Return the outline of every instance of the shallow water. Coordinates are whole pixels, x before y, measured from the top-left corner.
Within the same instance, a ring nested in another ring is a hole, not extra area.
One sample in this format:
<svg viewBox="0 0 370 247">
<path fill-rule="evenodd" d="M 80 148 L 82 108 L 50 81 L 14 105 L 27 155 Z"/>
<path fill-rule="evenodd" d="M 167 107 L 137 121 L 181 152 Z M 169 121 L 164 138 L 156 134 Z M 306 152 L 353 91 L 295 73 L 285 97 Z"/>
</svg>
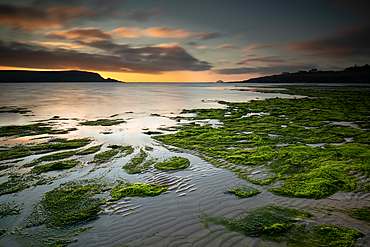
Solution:
<svg viewBox="0 0 370 247">
<path fill-rule="evenodd" d="M 135 147 L 135 153 L 127 157 L 119 158 L 92 171 L 93 165 L 86 162 L 84 166 L 68 171 L 58 171 L 49 173 L 62 176 L 49 185 L 38 186 L 32 189 L 23 191 L 16 195 L 4 195 L 0 197 L 0 202 L 13 201 L 24 204 L 22 214 L 0 220 L 0 228 L 6 227 L 10 230 L 20 225 L 32 208 L 32 203 L 36 202 L 44 193 L 71 179 L 83 179 L 103 176 L 109 179 L 127 178 L 131 183 L 140 182 L 152 182 L 154 178 L 181 182 L 182 187 L 163 195 L 151 198 L 132 198 L 129 203 L 122 199 L 113 206 L 117 208 L 128 203 L 127 211 L 115 213 L 109 210 L 97 220 L 86 224 L 94 228 L 76 237 L 77 241 L 70 246 L 205 246 L 285 246 L 280 243 L 264 243 L 261 239 L 248 237 L 238 233 L 226 231 L 222 226 L 212 225 L 207 228 L 199 220 L 200 212 L 232 218 L 239 217 L 246 209 L 273 203 L 303 207 L 317 204 L 316 200 L 283 198 L 276 196 L 259 186 L 254 186 L 263 191 L 260 195 L 242 200 L 221 191 L 234 187 L 234 183 L 248 183 L 239 179 L 231 172 L 225 169 L 215 167 L 191 153 L 177 153 L 166 149 L 143 132 L 149 130 L 156 130 L 160 127 L 173 126 L 187 121 L 178 122 L 169 118 L 178 116 L 183 109 L 206 108 L 217 108 L 224 107 L 216 101 L 244 102 L 252 100 L 279 97 L 294 97 L 282 94 L 267 94 L 255 92 L 230 90 L 235 88 L 235 84 L 217 84 L 195 83 L 190 84 L 146 83 L 109 83 L 105 84 L 93 83 L 2 83 L 0 87 L 0 106 L 10 106 L 25 107 L 33 112 L 26 115 L 15 113 L 0 113 L 0 126 L 28 124 L 58 116 L 63 120 L 53 120 L 59 128 L 77 127 L 76 131 L 56 136 L 71 138 L 91 137 L 95 141 L 89 145 L 104 144 L 102 151 L 110 144 L 131 145 Z M 188 158 L 192 165 L 183 171 L 169 172 L 161 172 L 150 170 L 143 174 L 127 175 L 121 167 L 144 146 L 154 147 L 153 151 L 148 151 L 150 157 L 161 159 L 175 155 Z M 95 120 L 99 118 L 109 118 L 113 115 L 112 119 L 122 119 L 127 122 L 114 126 L 82 126 L 77 124 L 84 120 Z M 346 194 L 337 194 L 321 202 L 335 203 L 345 201 L 360 207 L 367 198 L 351 197 Z M 43 141 L 34 139 L 45 135 L 15 138 L 0 138 L 0 145 L 12 145 L 16 143 Z M 9 235 L 0 240 L 4 246 L 28 246 L 27 241 L 17 236 Z M 24 158 L 19 164 L 28 163 L 37 155 Z M 330 219 L 319 219 L 324 223 Z M 87 155 L 86 161 L 94 155 Z M 0 177 L 1 183 L 7 177 Z M 218 124 L 211 120 L 209 124 Z"/>
</svg>

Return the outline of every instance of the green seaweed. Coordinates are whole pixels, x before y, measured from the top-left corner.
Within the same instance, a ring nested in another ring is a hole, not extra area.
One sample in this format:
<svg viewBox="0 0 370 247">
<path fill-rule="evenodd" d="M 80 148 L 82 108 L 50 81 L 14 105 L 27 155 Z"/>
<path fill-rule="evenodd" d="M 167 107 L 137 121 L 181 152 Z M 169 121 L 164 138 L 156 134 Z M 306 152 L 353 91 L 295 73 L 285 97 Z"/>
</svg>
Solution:
<svg viewBox="0 0 370 247">
<path fill-rule="evenodd" d="M 20 214 L 20 212 L 22 209 L 22 207 L 14 202 L 3 202 L 5 203 L 0 203 L 0 219 L 1 219 L 7 216 L 11 215 L 15 215 Z"/>
<path fill-rule="evenodd" d="M 123 123 L 125 123 L 125 121 L 121 119 L 98 119 L 94 121 L 89 121 L 81 122 L 80 125 L 97 126 L 108 126 L 117 125 Z"/>
<path fill-rule="evenodd" d="M 0 237 L 4 236 L 6 234 L 7 230 L 7 228 L 0 228 Z"/>
<path fill-rule="evenodd" d="M 4 126 L 0 127 L 0 137 L 17 136 L 27 136 L 45 134 L 64 134 L 76 129 L 65 129 L 67 130 L 59 129 L 52 129 L 52 127 L 45 123 L 37 123 L 35 124 L 26 125 L 22 125 Z"/>
<path fill-rule="evenodd" d="M 46 227 L 57 228 L 82 224 L 98 218 L 98 213 L 102 210 L 100 206 L 103 202 L 103 198 L 93 196 L 100 193 L 106 189 L 106 184 L 100 184 L 92 183 L 86 180 L 81 180 L 79 181 L 72 181 L 61 184 L 56 188 L 50 191 L 46 192 L 27 218 L 25 222 L 25 226 L 34 226 L 42 224 L 46 224 Z"/>
<path fill-rule="evenodd" d="M 153 138 L 166 144 L 189 150 L 218 167 L 222 166 L 234 172 L 241 178 L 255 184 L 267 186 L 279 181 L 279 185 L 269 190 L 283 196 L 313 198 L 317 199 L 329 196 L 338 191 L 351 191 L 358 187 L 357 180 L 350 172 L 363 173 L 369 176 L 370 170 L 370 135 L 368 129 L 356 129 L 356 122 L 366 128 L 370 118 L 370 109 L 366 106 L 370 104 L 370 98 L 368 91 L 354 87 L 281 86 L 288 89 L 284 93 L 307 95 L 311 98 L 274 98 L 263 100 L 255 100 L 245 103 L 218 102 L 226 107 L 222 109 L 201 109 L 185 110 L 181 113 L 193 113 L 191 120 L 217 119 L 221 122 L 217 128 L 209 126 L 199 126 L 195 124 L 183 124 L 177 133 L 155 136 Z M 250 179 L 239 166 L 251 167 L 256 165 L 264 169 L 266 176 L 258 179 Z M 369 183 L 361 186 L 362 190 L 370 189 Z M 347 126 L 342 126 L 340 122 L 345 122 Z M 341 145 L 329 145 L 333 143 Z"/>
<path fill-rule="evenodd" d="M 162 162 L 159 162 L 154 165 L 155 168 L 159 170 L 173 170 L 184 169 L 190 166 L 190 162 L 187 158 L 176 156 L 174 156 L 169 159 Z"/>
<path fill-rule="evenodd" d="M 261 191 L 253 187 L 244 185 L 239 185 L 239 186 L 231 190 L 229 190 L 226 192 L 237 195 L 238 197 L 245 198 L 251 197 L 253 196 L 261 193 Z"/>
<path fill-rule="evenodd" d="M 18 158 L 28 156 L 34 154 L 47 153 L 60 150 L 72 149 L 76 149 L 84 146 L 90 143 L 92 141 L 88 138 L 81 139 L 73 139 L 69 140 L 65 139 L 53 139 L 47 142 L 42 143 L 34 145 L 21 145 L 10 147 L 6 147 L 4 146 L 0 147 L 0 160 L 5 160 Z"/>
<path fill-rule="evenodd" d="M 92 162 L 97 163 L 104 163 L 109 161 L 120 152 L 117 150 L 108 150 L 103 152 L 102 152 L 95 155 L 94 154 L 94 158 Z"/>
<path fill-rule="evenodd" d="M 76 153 L 76 155 L 86 155 L 98 152 L 101 149 L 102 145 L 96 145 L 98 146 L 94 146 L 81 151 Z"/>
<path fill-rule="evenodd" d="M 365 206 L 361 208 L 355 208 L 351 209 L 341 210 L 341 212 L 343 212 L 356 219 L 364 221 L 370 223 L 370 208 L 369 206 Z"/>
<path fill-rule="evenodd" d="M 153 135 L 164 134 L 162 132 L 156 131 L 147 131 L 143 132 L 144 134 L 149 135 Z"/>
<path fill-rule="evenodd" d="M 26 109 L 28 108 L 20 107 L 12 107 L 2 106 L 4 107 L 0 107 L 0 113 L 17 113 L 24 114 L 28 113 L 33 111 Z"/>
<path fill-rule="evenodd" d="M 354 245 L 355 240 L 365 235 L 358 231 L 344 227 L 327 224 L 323 225 L 317 225 L 310 228 L 306 228 L 306 224 L 297 222 L 305 222 L 301 220 L 307 218 L 313 218 L 312 214 L 306 211 L 271 204 L 261 207 L 245 211 L 247 215 L 243 215 L 240 219 L 230 219 L 222 217 L 209 216 L 202 212 L 201 220 L 207 227 L 209 223 L 215 223 L 225 226 L 228 230 L 239 232 L 247 236 L 254 237 L 259 237 L 267 241 L 282 242 L 287 242 L 289 246 L 336 246 L 349 247 Z"/>
<path fill-rule="evenodd" d="M 142 170 L 147 168 L 151 166 L 155 161 L 156 160 L 151 160 L 147 162 L 144 162 L 148 155 L 143 149 L 140 149 L 140 150 L 139 154 L 133 157 L 123 166 L 121 167 L 129 174 L 133 174 L 140 173 Z"/>
<path fill-rule="evenodd" d="M 345 247 L 349 247 L 353 246 L 356 239 L 366 236 L 362 232 L 352 229 L 345 227 L 340 227 L 329 224 L 325 224 L 327 225 L 322 225 L 314 226 L 311 233 L 308 237 L 309 238 L 307 241 L 310 245 L 305 246 L 329 246 L 338 247 L 336 246 Z"/>
<path fill-rule="evenodd" d="M 79 161 L 73 160 L 69 161 L 61 161 L 43 165 L 39 165 L 32 168 L 31 172 L 39 175 L 39 174 L 50 171 L 61 170 L 68 169 L 74 167 L 78 164 L 79 164 Z"/>
<path fill-rule="evenodd" d="M 133 196 L 142 197 L 151 197 L 159 195 L 167 190 L 167 186 L 164 186 L 156 184 L 150 184 L 136 183 L 132 184 L 124 182 L 122 182 L 115 186 L 114 186 L 110 193 L 112 200 L 117 200 L 121 198 L 126 196 L 129 197 L 135 197 Z"/>
<path fill-rule="evenodd" d="M 126 156 L 132 154 L 134 152 L 134 148 L 133 147 L 129 145 L 125 146 L 119 145 L 109 145 L 108 148 L 111 148 L 115 150 L 119 150 L 120 152 L 124 152 L 124 156 Z"/>
<path fill-rule="evenodd" d="M 29 167 L 34 166 L 42 162 L 48 161 L 52 161 L 64 159 L 71 157 L 77 153 L 74 151 L 67 151 L 65 152 L 61 152 L 49 155 L 46 155 L 39 158 L 35 159 L 30 163 L 24 165 L 25 167 Z"/>
<path fill-rule="evenodd" d="M 239 232 L 247 236 L 259 236 L 263 235 L 268 238 L 278 234 L 283 236 L 294 226 L 295 218 L 311 218 L 313 215 L 309 212 L 292 208 L 289 208 L 272 204 L 270 204 L 265 206 L 245 211 L 247 215 L 244 216 L 239 219 L 229 219 L 224 217 L 218 218 L 214 216 L 209 216 L 202 212 L 201 221 L 206 224 L 211 223 L 221 224 L 230 230 L 233 231 Z"/>
<path fill-rule="evenodd" d="M 345 167 L 342 165 L 335 164 L 333 163 L 314 169 L 308 173 L 302 173 L 298 174 L 285 178 L 283 182 L 280 187 L 267 189 L 270 191 L 278 195 L 286 196 L 291 197 L 298 197 L 320 199 L 331 195 L 338 191 L 345 190 L 349 191 L 354 190 L 357 186 L 357 178 L 349 176 L 345 173 L 343 171 Z"/>
<path fill-rule="evenodd" d="M 32 186 L 33 184 L 31 183 L 35 180 L 34 179 L 33 177 L 28 177 L 25 175 L 11 175 L 7 181 L 0 184 L 0 195 L 16 193 L 21 191 Z"/>
<path fill-rule="evenodd" d="M 0 171 L 5 170 L 13 166 L 5 164 L 3 164 L 1 165 L 0 166 Z"/>
</svg>

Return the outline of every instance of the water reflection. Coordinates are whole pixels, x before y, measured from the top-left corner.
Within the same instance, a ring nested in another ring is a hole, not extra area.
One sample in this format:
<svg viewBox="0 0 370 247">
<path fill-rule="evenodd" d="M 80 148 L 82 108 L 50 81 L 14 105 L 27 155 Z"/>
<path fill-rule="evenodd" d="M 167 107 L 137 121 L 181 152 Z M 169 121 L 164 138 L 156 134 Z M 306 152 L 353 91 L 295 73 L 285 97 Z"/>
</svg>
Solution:
<svg viewBox="0 0 370 247">
<path fill-rule="evenodd" d="M 105 84 L 95 83 L 2 83 L 0 86 L 0 106 L 12 105 L 29 108 L 34 116 L 26 116 L 18 114 L 2 114 L 0 120 L 0 125 L 19 124 L 25 124 L 31 121 L 50 118 L 57 115 L 58 116 L 70 118 L 84 118 L 88 119 L 97 118 L 105 118 L 114 114 L 123 114 L 126 112 L 133 112 L 144 116 L 153 113 L 164 115 L 168 115 L 172 113 L 177 114 L 183 109 L 222 107 L 214 100 L 220 100 L 238 102 L 247 101 L 258 98 L 260 99 L 279 96 L 286 97 L 291 97 L 286 95 L 274 94 L 264 94 L 255 92 L 228 90 L 216 90 L 219 89 L 232 88 L 233 85 L 224 85 L 201 83 L 191 84 L 145 83 L 130 84 L 116 83 L 109 83 Z"/>
</svg>

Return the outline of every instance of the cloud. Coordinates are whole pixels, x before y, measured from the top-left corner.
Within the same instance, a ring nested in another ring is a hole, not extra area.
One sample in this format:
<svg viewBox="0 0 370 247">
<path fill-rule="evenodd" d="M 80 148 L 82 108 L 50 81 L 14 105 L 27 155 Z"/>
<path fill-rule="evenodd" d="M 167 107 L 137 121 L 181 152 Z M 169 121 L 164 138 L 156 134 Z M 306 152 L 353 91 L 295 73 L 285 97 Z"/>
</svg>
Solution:
<svg viewBox="0 0 370 247">
<path fill-rule="evenodd" d="M 235 63 L 240 65 L 242 64 L 247 65 L 249 64 L 254 65 L 257 63 L 269 64 L 274 63 L 281 63 L 286 61 L 284 60 L 275 58 L 277 57 L 275 56 L 257 56 L 257 57 L 245 59 L 241 60 L 241 61 L 237 63 Z"/>
<path fill-rule="evenodd" d="M 133 38 L 143 37 L 160 38 L 168 38 L 181 39 L 190 38 L 207 39 L 220 37 L 216 35 L 213 36 L 209 33 L 197 32 L 189 31 L 191 30 L 178 29 L 171 27 L 156 27 L 144 29 L 140 29 L 139 27 L 122 27 L 112 30 L 111 32 L 116 35 L 124 37 Z"/>
<path fill-rule="evenodd" d="M 128 20 L 134 20 L 140 22 L 148 21 L 150 19 L 157 17 L 163 16 L 164 14 L 164 9 L 161 7 L 156 7 L 158 8 L 154 8 L 147 11 L 143 11 L 139 9 L 135 9 L 130 11 L 122 11 L 117 13 L 116 16 L 117 17 Z"/>
<path fill-rule="evenodd" d="M 69 30 L 61 31 L 52 31 L 45 34 L 45 36 L 49 38 L 66 39 L 88 38 L 92 38 L 92 37 L 96 38 L 111 39 L 113 38 L 111 34 L 104 32 L 99 29 L 90 27 L 91 28 L 81 28 L 83 29 L 78 28 L 74 28 Z"/>
<path fill-rule="evenodd" d="M 252 54 L 245 54 L 241 55 L 241 57 L 255 57 L 258 55 Z"/>
<path fill-rule="evenodd" d="M 315 67 L 317 66 L 305 64 L 307 65 L 301 64 L 287 64 L 283 65 L 270 66 L 256 67 L 241 67 L 235 68 L 215 69 L 211 71 L 217 74 L 228 74 L 226 75 L 235 74 L 255 74 L 257 73 L 263 75 L 275 74 L 279 74 L 283 71 L 292 71 L 307 70 Z"/>
<path fill-rule="evenodd" d="M 352 1 L 344 0 L 333 0 L 330 5 L 330 7 L 335 8 L 340 8 L 344 10 L 345 12 L 357 15 L 361 15 L 365 20 L 369 20 L 370 18 L 368 11 L 370 8 L 370 3 L 369 1 L 359 0 L 350 0 Z"/>
<path fill-rule="evenodd" d="M 217 62 L 224 63 L 235 63 L 235 62 L 228 60 L 217 60 Z"/>
<path fill-rule="evenodd" d="M 335 33 L 331 35 L 310 40 L 305 41 L 301 41 L 288 43 L 288 50 L 294 51 L 307 52 L 314 56 L 325 57 L 329 58 L 344 59 L 351 57 L 370 57 L 370 24 L 365 25 L 357 26 L 348 31 L 339 33 Z"/>
<path fill-rule="evenodd" d="M 225 50 L 234 49 L 238 48 L 234 45 L 228 44 L 222 44 L 224 45 L 220 45 L 216 47 L 200 46 L 196 47 L 196 49 L 203 50 L 207 49 L 214 50 Z"/>
<path fill-rule="evenodd" d="M 245 51 L 251 51 L 261 49 L 265 49 L 274 48 L 278 46 L 280 46 L 280 44 L 267 44 L 255 43 L 249 46 L 242 50 Z"/>
<path fill-rule="evenodd" d="M 81 48 L 81 46 L 78 46 L 70 43 L 64 42 L 44 42 L 36 41 L 32 41 L 30 42 L 34 43 L 44 46 L 50 46 L 54 47 L 57 46 L 64 49 L 77 48 Z"/>
<path fill-rule="evenodd" d="M 96 40 L 89 43 L 82 41 L 78 41 L 82 44 L 98 48 L 104 50 L 104 54 L 92 54 L 84 53 L 72 50 L 58 49 L 53 50 L 39 45 L 32 45 L 16 42 L 12 42 L 8 44 L 0 40 L 0 52 L 5 59 L 0 59 L 0 66 L 46 69 L 71 69 L 119 72 L 128 72 L 158 74 L 168 71 L 201 71 L 208 70 L 212 67 L 207 61 L 200 61 L 189 54 L 183 48 L 176 44 L 170 44 L 159 46 L 149 46 L 138 48 L 132 48 L 125 44 L 115 44 L 108 40 Z"/>
<path fill-rule="evenodd" d="M 5 24 L 9 25 L 13 29 L 19 29 L 25 31 L 32 31 L 38 29 L 60 28 L 68 26 L 72 20 L 75 20 L 84 17 L 90 17 L 94 15 L 94 12 L 84 7 L 74 7 L 70 6 L 56 7 L 45 9 L 17 6 L 19 5 L 0 4 L 0 25 Z"/>
<path fill-rule="evenodd" d="M 181 39 L 191 37 L 195 35 L 195 33 L 191 31 L 187 30 L 180 29 L 176 29 L 171 27 L 156 27 L 154 28 L 150 28 L 143 30 L 143 32 L 145 35 L 146 36 L 158 38 L 176 38 Z"/>
<path fill-rule="evenodd" d="M 197 44 L 197 43 L 193 41 L 190 41 L 186 43 L 187 45 L 196 46 Z"/>
<path fill-rule="evenodd" d="M 198 33 L 196 36 L 200 39 L 204 39 L 205 40 L 210 39 L 217 38 L 222 36 L 222 34 L 218 32 L 200 32 L 202 33 Z"/>
<path fill-rule="evenodd" d="M 111 31 L 114 35 L 124 37 L 130 38 L 134 38 L 141 37 L 142 36 L 140 28 L 130 28 L 122 27 Z"/>
</svg>

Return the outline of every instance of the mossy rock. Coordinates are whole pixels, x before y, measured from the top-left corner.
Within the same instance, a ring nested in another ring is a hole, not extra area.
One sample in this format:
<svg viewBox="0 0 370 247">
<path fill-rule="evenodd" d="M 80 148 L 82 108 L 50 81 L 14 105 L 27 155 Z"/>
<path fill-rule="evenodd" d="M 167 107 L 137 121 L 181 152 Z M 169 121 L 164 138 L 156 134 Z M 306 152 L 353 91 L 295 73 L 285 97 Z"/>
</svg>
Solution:
<svg viewBox="0 0 370 247">
<path fill-rule="evenodd" d="M 59 170 L 63 170 L 68 169 L 74 167 L 78 164 L 79 164 L 79 161 L 73 160 L 69 161 L 64 161 L 54 162 L 49 164 L 41 165 L 36 166 L 32 168 L 31 172 L 36 174 L 40 174 L 44 172 Z"/>
<path fill-rule="evenodd" d="M 99 120 L 91 121 L 87 121 L 79 123 L 82 125 L 93 126 L 108 126 L 117 125 L 123 123 L 125 123 L 125 121 L 121 119 L 97 119 Z"/>
<path fill-rule="evenodd" d="M 117 150 L 108 150 L 103 152 L 102 152 L 95 155 L 94 154 L 94 158 L 92 162 L 98 163 L 102 163 L 107 162 L 112 158 L 118 154 L 120 152 Z"/>
<path fill-rule="evenodd" d="M 71 226 L 81 224 L 98 218 L 98 213 L 102 210 L 100 206 L 103 202 L 103 198 L 94 197 L 95 194 L 102 193 L 106 185 L 100 184 L 90 183 L 86 180 L 80 181 L 73 181 L 65 183 L 50 191 L 46 192 L 26 220 L 26 226 L 31 226 L 43 224 L 46 224 L 46 226 L 55 228 Z"/>
<path fill-rule="evenodd" d="M 230 219 L 222 217 L 209 216 L 202 212 L 201 219 L 206 226 L 210 223 L 214 223 L 222 225 L 231 231 L 238 232 L 251 237 L 259 237 L 267 241 L 282 242 L 287 242 L 289 246 L 332 246 L 351 247 L 357 239 L 364 236 L 364 234 L 356 230 L 329 224 L 321 225 L 317 225 L 307 229 L 306 224 L 301 224 L 297 223 L 297 219 L 311 218 L 312 220 L 313 215 L 307 211 L 270 204 L 262 207 L 247 210 L 245 214 L 238 219 Z"/>
<path fill-rule="evenodd" d="M 244 185 L 239 185 L 239 186 L 231 190 L 229 190 L 226 192 L 237 195 L 238 197 L 245 198 L 251 197 L 253 196 L 261 193 L 261 191 L 253 187 Z"/>
<path fill-rule="evenodd" d="M 176 156 L 174 156 L 169 159 L 162 162 L 159 162 L 154 165 L 155 168 L 161 170 L 175 170 L 184 169 L 190 166 L 190 162 L 187 158 Z"/>
<path fill-rule="evenodd" d="M 110 195 L 111 195 L 113 200 L 117 200 L 121 198 L 126 196 L 131 197 L 137 196 L 138 197 L 150 197 L 159 195 L 167 190 L 167 187 L 156 184 L 150 184 L 136 183 L 132 184 L 128 183 L 121 183 L 112 188 Z"/>
</svg>

